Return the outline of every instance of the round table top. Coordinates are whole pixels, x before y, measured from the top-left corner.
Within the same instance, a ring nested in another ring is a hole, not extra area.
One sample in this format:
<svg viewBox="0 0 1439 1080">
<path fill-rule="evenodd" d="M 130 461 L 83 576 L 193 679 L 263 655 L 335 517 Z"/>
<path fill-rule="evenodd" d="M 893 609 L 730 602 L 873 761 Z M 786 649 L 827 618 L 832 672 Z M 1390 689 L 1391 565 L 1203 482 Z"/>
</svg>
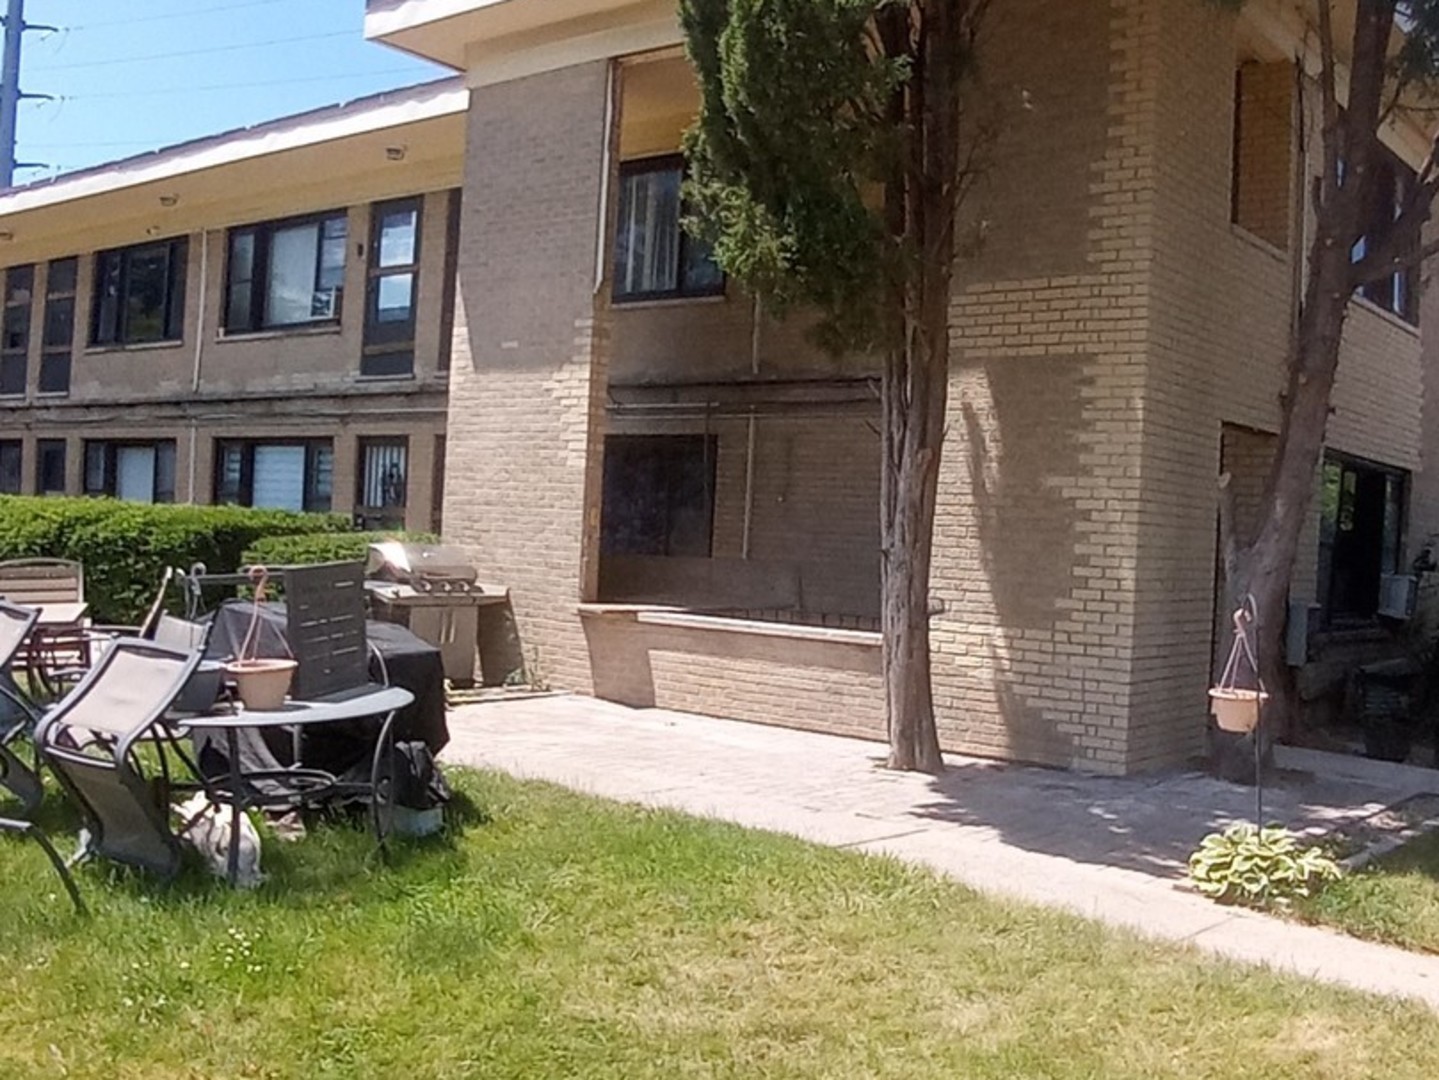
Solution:
<svg viewBox="0 0 1439 1080">
<path fill-rule="evenodd" d="M 329 723 L 359 719 L 389 713 L 410 705 L 415 698 L 410 691 L 399 687 L 374 686 L 367 691 L 316 701 L 289 700 L 280 709 L 271 711 L 249 711 L 239 707 L 233 712 L 217 712 L 201 716 L 185 717 L 183 727 L 212 729 L 241 728 L 246 729 Z"/>
</svg>

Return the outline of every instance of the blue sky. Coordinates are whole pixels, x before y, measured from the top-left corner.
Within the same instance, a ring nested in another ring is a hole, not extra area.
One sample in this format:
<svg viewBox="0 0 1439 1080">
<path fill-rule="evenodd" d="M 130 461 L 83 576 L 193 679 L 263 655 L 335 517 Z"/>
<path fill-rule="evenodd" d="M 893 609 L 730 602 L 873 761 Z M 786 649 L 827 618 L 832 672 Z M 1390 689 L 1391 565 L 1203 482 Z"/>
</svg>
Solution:
<svg viewBox="0 0 1439 1080">
<path fill-rule="evenodd" d="M 26 22 L 59 27 L 54 34 L 27 33 L 22 68 L 22 90 L 53 95 L 56 101 L 25 101 L 20 108 L 18 156 L 24 162 L 44 162 L 48 168 L 16 173 L 21 183 L 366 94 L 442 76 L 450 72 L 362 39 L 364 0 L 26 0 Z"/>
</svg>

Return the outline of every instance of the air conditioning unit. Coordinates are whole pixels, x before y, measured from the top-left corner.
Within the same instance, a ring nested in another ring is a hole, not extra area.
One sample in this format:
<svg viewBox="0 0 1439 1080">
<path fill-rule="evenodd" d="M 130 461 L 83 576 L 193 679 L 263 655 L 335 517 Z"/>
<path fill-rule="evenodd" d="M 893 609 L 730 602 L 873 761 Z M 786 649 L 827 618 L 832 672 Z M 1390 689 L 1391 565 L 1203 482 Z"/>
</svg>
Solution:
<svg viewBox="0 0 1439 1080">
<path fill-rule="evenodd" d="M 1384 617 L 1401 620 L 1407 620 L 1413 615 L 1417 593 L 1417 579 L 1414 575 L 1396 574 L 1386 574 L 1381 576 L 1378 614 Z"/>
</svg>

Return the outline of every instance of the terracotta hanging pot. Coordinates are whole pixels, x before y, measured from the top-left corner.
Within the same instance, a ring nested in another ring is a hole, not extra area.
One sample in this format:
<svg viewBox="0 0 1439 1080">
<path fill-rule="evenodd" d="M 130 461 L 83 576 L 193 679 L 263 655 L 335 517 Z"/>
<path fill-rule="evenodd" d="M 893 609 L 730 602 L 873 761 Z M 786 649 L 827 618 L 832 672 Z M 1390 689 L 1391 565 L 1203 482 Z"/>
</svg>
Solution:
<svg viewBox="0 0 1439 1080">
<path fill-rule="evenodd" d="M 1212 713 L 1219 728 L 1227 733 L 1248 734 L 1258 727 L 1262 708 L 1270 695 L 1256 690 L 1216 687 L 1209 692 Z"/>
</svg>

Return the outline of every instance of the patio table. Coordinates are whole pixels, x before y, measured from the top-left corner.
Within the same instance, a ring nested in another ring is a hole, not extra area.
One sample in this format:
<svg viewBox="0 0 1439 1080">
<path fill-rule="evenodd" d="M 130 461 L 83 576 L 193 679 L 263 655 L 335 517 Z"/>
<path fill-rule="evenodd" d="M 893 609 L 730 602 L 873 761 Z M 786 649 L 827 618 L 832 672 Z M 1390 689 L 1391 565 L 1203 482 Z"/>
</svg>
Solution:
<svg viewBox="0 0 1439 1080">
<path fill-rule="evenodd" d="M 368 796 L 378 843 L 383 846 L 388 830 L 388 803 L 393 797 L 393 776 L 384 774 L 386 764 L 393 770 L 393 727 L 396 713 L 413 702 L 413 694 L 399 687 L 372 687 L 320 701 L 289 701 L 277 711 L 253 711 L 226 707 L 205 715 L 172 719 L 170 726 L 179 734 L 222 732 L 228 748 L 228 771 L 225 781 L 203 780 L 207 795 L 231 808 L 231 832 L 227 863 L 228 879 L 233 887 L 238 874 L 240 817 L 247 809 L 307 802 L 336 794 Z M 241 732 L 285 729 L 296 732 L 305 727 L 344 723 L 380 715 L 385 718 L 374 751 L 368 782 L 344 779 L 328 770 L 300 764 L 270 769 L 246 769 L 239 747 Z"/>
</svg>

